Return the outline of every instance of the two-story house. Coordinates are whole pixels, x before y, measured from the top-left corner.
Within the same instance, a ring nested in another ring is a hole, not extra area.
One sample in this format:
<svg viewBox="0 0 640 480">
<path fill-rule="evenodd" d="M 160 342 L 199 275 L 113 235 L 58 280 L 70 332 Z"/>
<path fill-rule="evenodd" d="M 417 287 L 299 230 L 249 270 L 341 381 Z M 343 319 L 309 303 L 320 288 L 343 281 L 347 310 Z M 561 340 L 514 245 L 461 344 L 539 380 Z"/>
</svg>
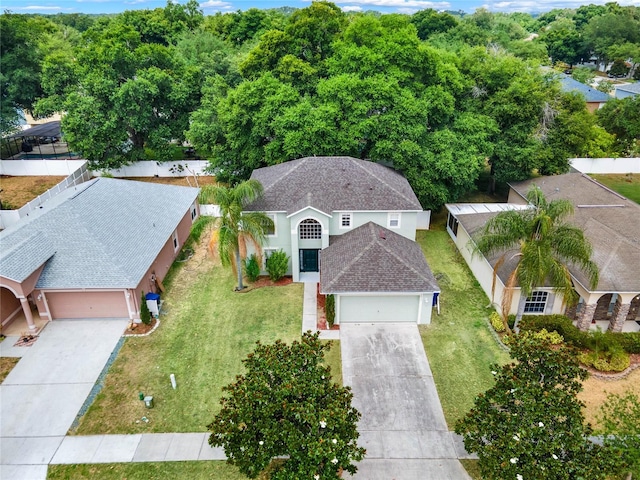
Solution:
<svg viewBox="0 0 640 480">
<path fill-rule="evenodd" d="M 295 281 L 320 280 L 321 293 L 336 294 L 336 318 L 338 323 L 348 321 L 410 321 L 416 323 L 429 323 L 434 298 L 440 290 L 415 239 L 418 216 L 422 208 L 409 183 L 399 172 L 379 164 L 350 157 L 307 157 L 255 170 L 250 178 L 260 181 L 264 189 L 264 195 L 248 207 L 248 211 L 263 211 L 274 220 L 274 229 L 270 231 L 263 247 L 263 258 L 267 259 L 273 251 L 284 250 L 290 258 L 289 272 Z"/>
</svg>

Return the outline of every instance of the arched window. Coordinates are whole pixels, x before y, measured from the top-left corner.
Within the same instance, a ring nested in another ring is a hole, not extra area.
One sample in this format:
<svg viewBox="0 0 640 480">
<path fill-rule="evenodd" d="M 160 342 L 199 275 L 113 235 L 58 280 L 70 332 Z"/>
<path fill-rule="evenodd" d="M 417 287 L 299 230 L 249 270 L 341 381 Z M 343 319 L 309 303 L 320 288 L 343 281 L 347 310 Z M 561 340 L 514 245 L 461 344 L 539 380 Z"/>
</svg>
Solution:
<svg viewBox="0 0 640 480">
<path fill-rule="evenodd" d="M 317 221 L 313 219 L 306 219 L 301 222 L 299 226 L 299 240 L 312 239 L 322 239 L 322 228 L 321 224 Z"/>
</svg>

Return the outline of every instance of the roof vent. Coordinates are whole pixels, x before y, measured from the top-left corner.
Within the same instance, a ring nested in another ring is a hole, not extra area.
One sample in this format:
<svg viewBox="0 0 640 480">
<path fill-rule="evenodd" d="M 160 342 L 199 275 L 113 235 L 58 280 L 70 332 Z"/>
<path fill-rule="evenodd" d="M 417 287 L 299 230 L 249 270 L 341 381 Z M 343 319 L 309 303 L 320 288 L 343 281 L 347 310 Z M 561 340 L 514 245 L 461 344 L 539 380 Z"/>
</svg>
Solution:
<svg viewBox="0 0 640 480">
<path fill-rule="evenodd" d="M 379 235 L 380 239 L 386 240 L 385 232 L 382 230 L 380 230 Z"/>
</svg>

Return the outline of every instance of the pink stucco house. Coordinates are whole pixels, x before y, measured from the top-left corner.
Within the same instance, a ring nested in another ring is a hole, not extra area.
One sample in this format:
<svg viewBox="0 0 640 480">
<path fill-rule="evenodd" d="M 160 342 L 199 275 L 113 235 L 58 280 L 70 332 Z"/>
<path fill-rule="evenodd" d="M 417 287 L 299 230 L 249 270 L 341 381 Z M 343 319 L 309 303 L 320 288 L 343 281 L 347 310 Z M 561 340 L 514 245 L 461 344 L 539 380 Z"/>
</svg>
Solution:
<svg viewBox="0 0 640 480">
<path fill-rule="evenodd" d="M 0 233 L 0 315 L 3 326 L 19 318 L 23 318 L 29 331 L 36 331 L 32 316 L 37 315 L 46 320 L 73 318 L 118 318 L 139 319 L 141 292 L 156 292 L 156 279 L 163 279 L 188 236 L 192 224 L 199 215 L 198 189 L 106 178 L 99 178 L 78 186 L 44 205 L 41 212 Z"/>
</svg>

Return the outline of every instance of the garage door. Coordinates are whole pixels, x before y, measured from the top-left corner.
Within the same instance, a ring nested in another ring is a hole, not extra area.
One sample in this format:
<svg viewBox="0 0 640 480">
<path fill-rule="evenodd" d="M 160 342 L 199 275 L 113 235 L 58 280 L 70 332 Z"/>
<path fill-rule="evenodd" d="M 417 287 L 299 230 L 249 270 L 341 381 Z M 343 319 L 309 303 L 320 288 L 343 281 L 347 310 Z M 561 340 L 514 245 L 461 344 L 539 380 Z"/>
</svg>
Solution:
<svg viewBox="0 0 640 480">
<path fill-rule="evenodd" d="M 128 318 L 129 314 L 123 290 L 115 292 L 51 292 L 45 293 L 46 299 L 53 319 L 72 318 Z"/>
<path fill-rule="evenodd" d="M 340 295 L 340 323 L 366 323 L 387 322 L 400 323 L 417 323 L 419 304 L 419 296 L 344 296 Z"/>
</svg>

